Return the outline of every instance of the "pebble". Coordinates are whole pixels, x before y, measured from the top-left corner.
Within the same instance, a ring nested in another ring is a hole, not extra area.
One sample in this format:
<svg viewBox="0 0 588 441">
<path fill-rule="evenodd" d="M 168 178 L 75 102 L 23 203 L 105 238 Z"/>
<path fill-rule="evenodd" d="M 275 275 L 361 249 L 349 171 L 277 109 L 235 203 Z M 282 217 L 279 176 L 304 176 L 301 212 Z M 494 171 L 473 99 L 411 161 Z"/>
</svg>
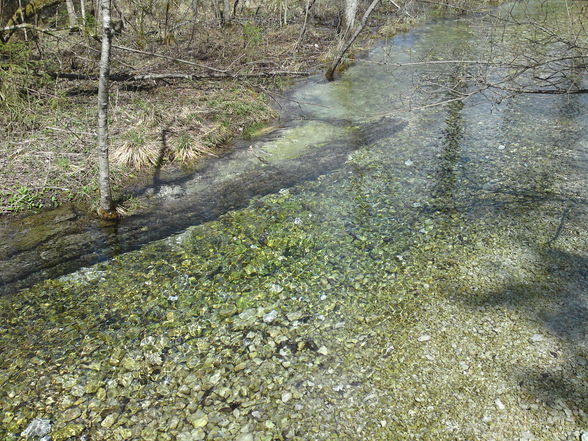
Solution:
<svg viewBox="0 0 588 441">
<path fill-rule="evenodd" d="M 208 416 L 206 415 L 198 415 L 198 414 L 188 418 L 188 419 L 195 429 L 196 428 L 200 428 L 205 427 L 208 423 Z"/>
<path fill-rule="evenodd" d="M 110 428 L 115 422 L 117 418 L 118 417 L 114 414 L 109 414 L 111 415 L 106 416 L 102 422 L 101 421 L 101 426 L 106 428 Z"/>
<path fill-rule="evenodd" d="M 292 312 L 287 314 L 287 317 L 289 321 L 293 322 L 301 319 L 303 315 L 301 312 Z"/>
<path fill-rule="evenodd" d="M 283 291 L 283 287 L 278 284 L 271 284 L 270 291 L 277 293 L 279 293 Z"/>
<path fill-rule="evenodd" d="M 272 310 L 272 311 L 268 313 L 263 316 L 263 321 L 268 324 L 273 322 L 277 317 L 278 316 L 278 312 L 276 310 Z"/>
<path fill-rule="evenodd" d="M 68 409 L 63 412 L 61 419 L 62 421 L 67 422 L 71 421 L 81 416 L 81 409 L 78 407 L 74 407 Z"/>
<path fill-rule="evenodd" d="M 421 335 L 418 339 L 419 342 L 426 342 L 430 340 L 431 338 L 431 336 L 426 334 L 425 335 Z"/>
<path fill-rule="evenodd" d="M 250 433 L 245 433 L 241 434 L 235 438 L 235 441 L 254 441 L 254 438 L 252 434 Z"/>
<path fill-rule="evenodd" d="M 410 160 L 406 160 L 404 164 L 407 166 L 411 166 L 413 165 L 413 161 L 409 159 Z"/>
<path fill-rule="evenodd" d="M 505 409 L 505 405 L 502 403 L 500 399 L 496 399 L 495 402 L 496 405 L 499 410 L 503 410 Z"/>
<path fill-rule="evenodd" d="M 30 437 L 43 437 L 50 432 L 52 427 L 50 419 L 36 418 L 31 421 L 27 427 L 20 435 L 25 438 Z"/>
<path fill-rule="evenodd" d="M 283 403 L 287 403 L 292 398 L 292 394 L 288 392 L 284 392 L 286 393 L 283 393 L 281 399 Z"/>
<path fill-rule="evenodd" d="M 534 334 L 530 339 L 531 342 L 534 343 L 541 342 L 545 340 L 545 337 L 539 334 Z"/>
</svg>

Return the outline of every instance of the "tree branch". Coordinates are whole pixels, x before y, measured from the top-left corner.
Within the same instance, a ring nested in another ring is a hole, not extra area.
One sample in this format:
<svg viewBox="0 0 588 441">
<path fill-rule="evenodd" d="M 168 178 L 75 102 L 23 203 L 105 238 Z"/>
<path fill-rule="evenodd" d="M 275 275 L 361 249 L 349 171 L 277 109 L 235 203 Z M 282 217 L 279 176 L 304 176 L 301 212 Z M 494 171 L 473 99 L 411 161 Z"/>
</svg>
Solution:
<svg viewBox="0 0 588 441">
<path fill-rule="evenodd" d="M 310 75 L 310 72 L 298 71 L 270 71 L 266 72 L 261 72 L 245 74 L 231 73 L 192 74 L 188 73 L 163 73 L 141 74 L 130 74 L 122 73 L 109 75 L 110 81 L 123 82 L 172 79 L 195 80 L 215 80 L 232 79 L 255 78 L 268 78 L 280 76 L 302 77 Z M 61 72 L 47 72 L 46 74 L 55 79 L 82 80 L 97 80 L 99 75 L 93 74 L 88 74 Z"/>
<path fill-rule="evenodd" d="M 184 64 L 190 65 L 208 70 L 215 72 L 226 74 L 226 71 L 190 61 L 173 57 L 135 49 L 123 46 L 115 45 L 113 43 L 112 47 L 121 50 L 134 53 L 152 56 L 152 57 L 161 58 L 173 61 Z"/>
</svg>

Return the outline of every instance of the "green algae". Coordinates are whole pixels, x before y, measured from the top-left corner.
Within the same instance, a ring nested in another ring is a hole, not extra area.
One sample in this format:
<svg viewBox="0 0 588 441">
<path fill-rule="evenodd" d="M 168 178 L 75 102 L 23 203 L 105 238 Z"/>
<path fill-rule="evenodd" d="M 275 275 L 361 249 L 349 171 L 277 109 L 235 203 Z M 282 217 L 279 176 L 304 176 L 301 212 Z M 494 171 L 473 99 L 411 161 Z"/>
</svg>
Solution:
<svg viewBox="0 0 588 441">
<path fill-rule="evenodd" d="M 280 161 L 297 158 L 307 153 L 312 149 L 319 148 L 332 142 L 335 139 L 343 136 L 350 131 L 336 126 L 318 121 L 309 121 L 303 125 L 292 129 L 272 142 L 265 143 L 262 147 L 263 151 L 263 158 L 270 162 Z"/>
</svg>

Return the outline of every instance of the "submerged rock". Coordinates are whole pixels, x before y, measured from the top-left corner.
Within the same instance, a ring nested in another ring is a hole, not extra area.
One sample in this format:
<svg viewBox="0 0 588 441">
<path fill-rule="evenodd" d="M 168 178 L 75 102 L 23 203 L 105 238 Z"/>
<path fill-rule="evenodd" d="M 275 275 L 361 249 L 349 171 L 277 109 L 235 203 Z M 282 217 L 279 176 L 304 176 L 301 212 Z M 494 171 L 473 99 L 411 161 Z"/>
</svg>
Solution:
<svg viewBox="0 0 588 441">
<path fill-rule="evenodd" d="M 272 310 L 272 311 L 268 313 L 263 316 L 263 321 L 268 324 L 273 322 L 277 317 L 278 316 L 278 312 L 276 310 Z"/>
<path fill-rule="evenodd" d="M 81 424 L 71 424 L 52 432 L 51 435 L 53 441 L 64 441 L 70 438 L 79 436 L 83 431 L 85 427 Z"/>
<path fill-rule="evenodd" d="M 41 438 L 50 433 L 52 426 L 50 419 L 36 418 L 31 421 L 25 430 L 21 433 L 21 437 L 23 437 L 26 439 Z"/>
</svg>

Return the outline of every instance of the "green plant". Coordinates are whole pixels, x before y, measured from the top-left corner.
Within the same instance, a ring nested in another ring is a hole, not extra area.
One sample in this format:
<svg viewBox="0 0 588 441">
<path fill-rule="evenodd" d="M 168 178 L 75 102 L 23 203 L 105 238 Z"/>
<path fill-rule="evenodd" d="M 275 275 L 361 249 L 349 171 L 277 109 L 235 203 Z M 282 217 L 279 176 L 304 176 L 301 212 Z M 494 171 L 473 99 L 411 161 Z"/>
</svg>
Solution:
<svg viewBox="0 0 588 441">
<path fill-rule="evenodd" d="M 71 161 L 69 158 L 65 157 L 61 157 L 56 160 L 56 165 L 61 168 L 65 170 L 69 169 L 71 165 Z"/>
<path fill-rule="evenodd" d="M 29 130 L 35 127 L 36 115 L 31 109 L 33 104 L 44 104 L 38 97 L 38 90 L 48 83 L 48 78 L 42 75 L 35 74 L 35 72 L 44 70 L 45 63 L 35 60 L 31 56 L 31 49 L 28 42 L 14 42 L 4 43 L 0 42 L 0 123 L 8 131 L 14 129 Z"/>
<path fill-rule="evenodd" d="M 9 211 L 16 212 L 26 210 L 30 210 L 42 208 L 44 204 L 41 198 L 42 196 L 41 194 L 33 190 L 26 187 L 19 187 L 11 197 L 9 197 L 7 210 Z"/>
<path fill-rule="evenodd" d="M 261 122 L 256 122 L 249 125 L 244 129 L 242 135 L 244 139 L 251 139 L 264 131 L 262 130 L 266 125 L 266 123 L 259 121 Z"/>
<path fill-rule="evenodd" d="M 252 24 L 246 23 L 243 27 L 243 33 L 244 47 L 249 46 L 255 46 L 259 45 L 262 41 L 262 29 L 257 26 Z"/>
</svg>

